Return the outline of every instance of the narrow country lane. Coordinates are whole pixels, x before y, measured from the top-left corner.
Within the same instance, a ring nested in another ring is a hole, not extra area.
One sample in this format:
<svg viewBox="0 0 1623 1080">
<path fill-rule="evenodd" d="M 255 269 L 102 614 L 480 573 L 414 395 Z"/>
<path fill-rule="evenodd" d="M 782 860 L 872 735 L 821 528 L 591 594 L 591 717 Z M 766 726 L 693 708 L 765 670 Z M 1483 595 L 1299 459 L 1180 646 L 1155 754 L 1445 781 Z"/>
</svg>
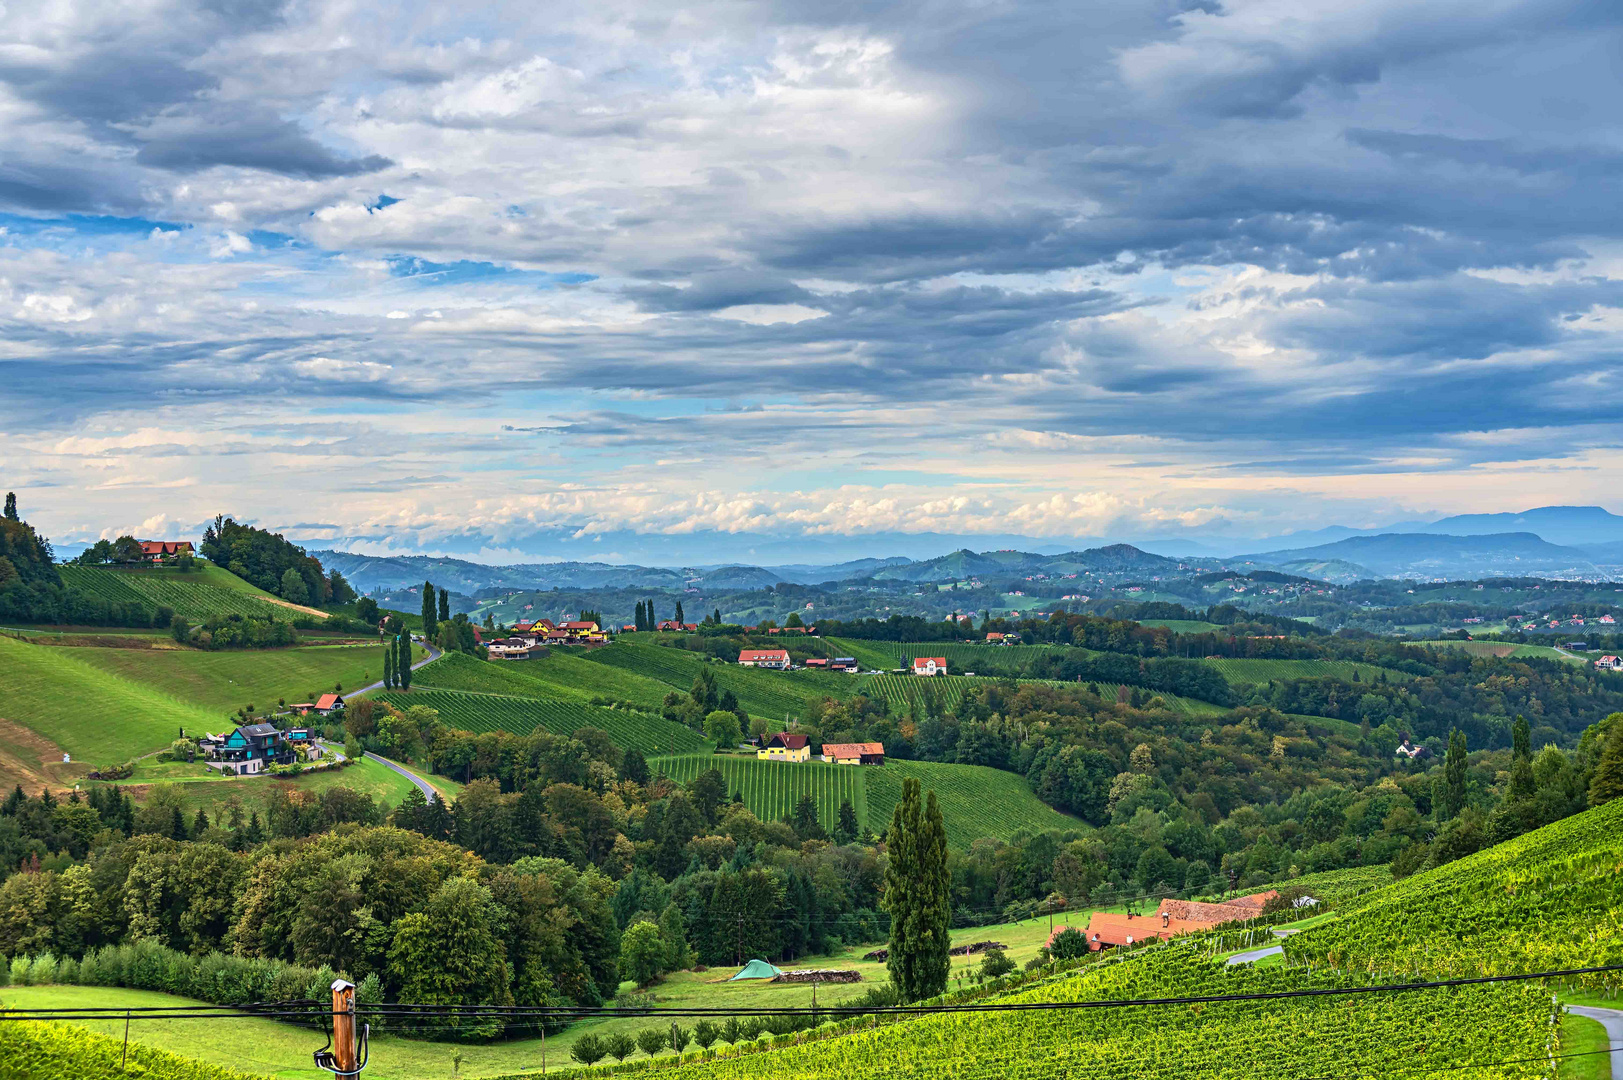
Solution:
<svg viewBox="0 0 1623 1080">
<path fill-rule="evenodd" d="M 1623 1010 L 1599 1008 L 1583 1006 L 1569 1006 L 1568 1011 L 1573 1014 L 1599 1021 L 1606 1029 L 1612 1051 L 1611 1075 L 1614 1080 L 1623 1080 Z"/>
</svg>

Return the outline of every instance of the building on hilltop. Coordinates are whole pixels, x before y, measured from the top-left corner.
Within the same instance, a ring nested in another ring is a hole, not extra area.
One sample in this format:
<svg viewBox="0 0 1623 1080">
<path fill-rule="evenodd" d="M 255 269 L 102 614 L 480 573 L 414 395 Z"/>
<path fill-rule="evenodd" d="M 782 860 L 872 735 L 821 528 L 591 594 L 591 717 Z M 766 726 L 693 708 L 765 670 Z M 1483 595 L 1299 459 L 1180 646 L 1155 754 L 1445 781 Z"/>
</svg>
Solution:
<svg viewBox="0 0 1623 1080">
<path fill-rule="evenodd" d="M 161 562 L 169 558 L 195 555 L 195 549 L 192 541 L 154 541 L 144 540 L 138 542 L 144 559 L 153 562 Z"/>
<path fill-rule="evenodd" d="M 806 735 L 780 732 L 772 735 L 757 752 L 757 759 L 800 763 L 809 761 L 810 755 L 809 739 Z"/>
<path fill-rule="evenodd" d="M 915 657 L 910 665 L 913 675 L 926 676 L 947 675 L 947 660 L 943 657 Z"/>
<path fill-rule="evenodd" d="M 1267 903 L 1279 894 L 1270 890 L 1219 903 L 1166 899 L 1153 915 L 1142 915 L 1096 912 L 1092 914 L 1085 935 L 1090 950 L 1097 951 L 1105 947 L 1125 947 L 1151 940 L 1166 940 L 1181 934 L 1205 931 L 1227 923 L 1252 919 L 1261 915 Z"/>
</svg>

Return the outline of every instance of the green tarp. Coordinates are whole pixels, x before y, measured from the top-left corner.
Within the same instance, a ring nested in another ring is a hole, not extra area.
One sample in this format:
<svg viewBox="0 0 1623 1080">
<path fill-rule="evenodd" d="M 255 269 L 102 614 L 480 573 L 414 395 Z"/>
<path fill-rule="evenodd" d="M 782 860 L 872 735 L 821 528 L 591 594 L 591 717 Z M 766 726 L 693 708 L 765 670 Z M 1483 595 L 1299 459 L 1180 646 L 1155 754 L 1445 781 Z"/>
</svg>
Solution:
<svg viewBox="0 0 1623 1080">
<path fill-rule="evenodd" d="M 738 973 L 731 977 L 730 981 L 753 979 L 772 979 L 783 973 L 777 968 L 761 959 L 752 959 Z"/>
</svg>

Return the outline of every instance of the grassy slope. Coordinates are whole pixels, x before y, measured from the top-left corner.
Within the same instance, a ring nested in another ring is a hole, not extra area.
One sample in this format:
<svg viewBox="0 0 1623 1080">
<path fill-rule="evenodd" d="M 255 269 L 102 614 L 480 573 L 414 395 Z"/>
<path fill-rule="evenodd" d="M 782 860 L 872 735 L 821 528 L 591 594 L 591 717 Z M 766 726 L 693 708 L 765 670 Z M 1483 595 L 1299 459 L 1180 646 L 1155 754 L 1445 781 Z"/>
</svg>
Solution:
<svg viewBox="0 0 1623 1080">
<path fill-rule="evenodd" d="M 285 649 L 228 651 L 83 649 L 72 654 L 87 664 L 120 677 L 140 682 L 220 714 L 253 702 L 261 710 L 282 699 L 292 702 L 314 700 L 305 695 L 331 692 L 335 686 L 358 687 L 382 677 L 384 645 L 359 646 L 310 646 Z"/>
<path fill-rule="evenodd" d="M 202 806 L 212 816 L 236 802 L 243 808 L 244 815 L 257 808 L 263 814 L 273 788 L 284 787 L 315 795 L 331 787 L 345 787 L 371 796 L 386 810 L 394 809 L 412 788 L 411 781 L 378 763 L 364 759 L 346 768 L 311 773 L 287 780 L 274 780 L 267 777 L 224 777 L 200 764 L 166 763 L 150 767 L 145 763 L 130 780 L 121 782 L 139 802 L 149 793 L 151 784 L 160 783 L 179 788 L 190 811 Z"/>
<path fill-rule="evenodd" d="M 545 657 L 526 661 L 483 661 L 461 654 L 449 654 L 414 673 L 413 686 L 475 691 L 511 696 L 588 701 L 594 698 L 608 698 L 653 707 L 660 706 L 671 685 L 612 666 L 593 662 L 572 653 L 556 650 Z"/>
<path fill-rule="evenodd" d="M 178 735 L 180 727 L 199 732 L 222 724 L 218 713 L 104 669 L 81 658 L 86 651 L 28 644 L 0 637 L 0 716 L 28 727 L 76 757 L 97 764 L 112 764 L 165 746 Z M 132 655 L 146 657 L 156 654 L 140 650 Z"/>
<path fill-rule="evenodd" d="M 415 688 L 409 692 L 378 692 L 374 696 L 397 707 L 426 706 L 436 710 L 445 724 L 475 733 L 502 730 L 525 735 L 539 728 L 564 736 L 587 726 L 603 729 L 619 747 L 634 747 L 647 754 L 710 751 L 712 744 L 690 729 L 650 713 L 593 706 L 574 700 L 506 696 L 479 692 Z"/>
<path fill-rule="evenodd" d="M 1011 840 L 1017 833 L 1085 829 L 1084 823 L 1060 813 L 1037 799 L 1020 776 L 989 767 L 891 760 L 881 768 L 868 768 L 867 801 L 869 818 L 876 832 L 887 827 L 894 807 L 901 797 L 903 780 L 917 777 L 926 791 L 936 791 L 946 825 L 949 845 L 956 849 L 966 849 L 978 837 Z"/>
<path fill-rule="evenodd" d="M 810 700 L 822 696 L 849 697 L 855 690 L 850 677 L 842 674 L 803 671 L 783 672 L 712 663 L 701 655 L 673 648 L 635 644 L 617 643 L 609 647 L 590 651 L 583 658 L 591 662 L 611 666 L 659 681 L 680 692 L 688 691 L 701 668 L 708 668 L 715 677 L 718 688 L 732 690 L 743 708 L 750 714 L 775 720 L 798 715 Z"/>
<path fill-rule="evenodd" d="M 1361 682 L 1370 683 L 1383 676 L 1387 682 L 1403 682 L 1414 678 L 1407 673 L 1358 662 L 1326 660 L 1236 659 L 1225 658 L 1204 661 L 1220 672 L 1233 685 L 1265 683 L 1271 679 L 1332 678 L 1350 681 L 1355 671 Z"/>
</svg>

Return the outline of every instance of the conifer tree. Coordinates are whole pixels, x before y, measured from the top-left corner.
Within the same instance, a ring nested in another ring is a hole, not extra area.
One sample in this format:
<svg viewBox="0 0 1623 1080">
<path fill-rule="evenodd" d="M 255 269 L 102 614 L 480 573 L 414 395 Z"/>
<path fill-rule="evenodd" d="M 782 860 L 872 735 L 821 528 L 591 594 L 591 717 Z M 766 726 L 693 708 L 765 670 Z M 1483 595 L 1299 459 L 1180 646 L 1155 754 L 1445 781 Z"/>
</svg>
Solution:
<svg viewBox="0 0 1623 1080">
<path fill-rule="evenodd" d="M 1438 821 L 1448 821 L 1457 816 L 1464 809 L 1467 756 L 1467 744 L 1464 732 L 1455 728 L 1451 733 L 1445 760 L 1443 783 L 1438 809 Z"/>
<path fill-rule="evenodd" d="M 4 509 L 4 518 L 7 520 L 16 521 L 20 520 L 16 497 L 15 493 L 8 492 L 5 498 Z"/>
<path fill-rule="evenodd" d="M 424 581 L 421 612 L 425 640 L 433 640 L 436 628 L 435 624 L 438 607 L 436 603 L 436 590 L 432 583 Z"/>
<path fill-rule="evenodd" d="M 1518 715 L 1512 726 L 1513 746 L 1513 756 L 1509 786 L 1509 798 L 1514 801 L 1521 801 L 1532 797 L 1535 792 L 1535 781 L 1531 762 L 1530 727 L 1523 715 Z"/>
<path fill-rule="evenodd" d="M 646 628 L 643 602 L 639 600 L 635 606 L 634 624 L 637 631 L 644 631 Z"/>
<path fill-rule="evenodd" d="M 386 689 L 394 689 L 394 663 L 395 649 L 392 641 L 384 653 L 384 670 L 383 681 Z"/>
<path fill-rule="evenodd" d="M 403 632 L 397 639 L 398 651 L 396 666 L 397 684 L 403 690 L 409 690 L 411 683 L 411 665 L 412 661 L 411 638 L 409 632 Z"/>
<path fill-rule="evenodd" d="M 439 589 L 438 606 L 438 621 L 445 622 L 450 621 L 451 617 L 449 609 L 449 591 L 444 588 Z"/>
<path fill-rule="evenodd" d="M 679 626 L 684 623 L 684 616 L 682 602 L 677 600 L 675 606 L 674 620 Z"/>
<path fill-rule="evenodd" d="M 1591 806 L 1598 806 L 1623 796 L 1623 721 L 1614 719 L 1607 736 L 1605 745 L 1589 788 L 1589 802 Z"/>
<path fill-rule="evenodd" d="M 886 870 L 883 906 L 891 915 L 888 966 L 893 984 L 902 1000 L 910 1002 L 936 996 L 945 990 L 950 967 L 950 880 L 944 824 L 934 792 L 929 793 L 927 804 L 921 798 L 921 785 L 915 777 L 904 780 L 902 798 L 895 808 L 886 841 L 890 860 Z"/>
</svg>

